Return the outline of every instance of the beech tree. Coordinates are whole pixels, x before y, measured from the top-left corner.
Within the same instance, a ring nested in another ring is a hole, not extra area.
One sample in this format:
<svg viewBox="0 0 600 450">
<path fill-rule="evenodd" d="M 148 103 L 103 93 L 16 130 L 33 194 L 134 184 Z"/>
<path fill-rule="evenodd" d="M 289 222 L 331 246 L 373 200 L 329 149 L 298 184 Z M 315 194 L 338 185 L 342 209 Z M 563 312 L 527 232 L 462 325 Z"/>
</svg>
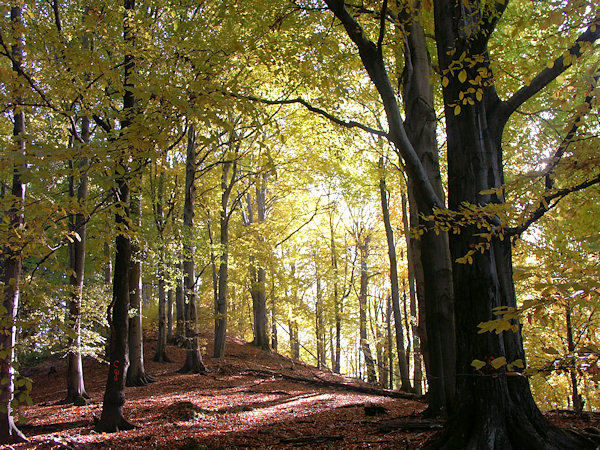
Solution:
<svg viewBox="0 0 600 450">
<path fill-rule="evenodd" d="M 5 311 L 1 318 L 0 348 L 3 354 L 0 360 L 0 377 L 6 381 L 0 391 L 0 442 L 8 444 L 26 441 L 25 437 L 15 425 L 11 412 L 14 388 L 14 372 L 15 320 L 19 298 L 19 287 L 22 271 L 22 249 L 23 245 L 21 234 L 25 225 L 24 211 L 25 185 L 22 178 L 26 166 L 23 160 L 26 148 L 25 129 L 25 114 L 22 97 L 19 91 L 23 83 L 19 81 L 20 71 L 24 56 L 24 39 L 21 29 L 23 22 L 21 6 L 13 6 L 10 10 L 10 21 L 12 34 L 10 43 L 4 41 L 4 36 L 2 36 L 3 50 L 11 53 L 14 74 L 12 94 L 13 114 L 13 141 L 10 154 L 12 161 L 12 180 L 10 194 L 6 190 L 6 184 L 2 183 L 1 197 L 3 209 L 3 222 L 9 226 L 3 232 L 4 236 L 0 264 L 2 279 L 2 306 Z"/>
</svg>

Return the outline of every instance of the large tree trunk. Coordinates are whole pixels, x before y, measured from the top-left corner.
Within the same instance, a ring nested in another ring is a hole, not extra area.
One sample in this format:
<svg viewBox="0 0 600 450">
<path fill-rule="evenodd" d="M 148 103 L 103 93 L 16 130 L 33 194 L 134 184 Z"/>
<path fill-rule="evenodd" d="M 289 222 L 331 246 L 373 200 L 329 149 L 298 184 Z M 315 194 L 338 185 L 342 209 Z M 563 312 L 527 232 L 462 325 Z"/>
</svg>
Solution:
<svg viewBox="0 0 600 450">
<path fill-rule="evenodd" d="M 69 267 L 71 272 L 69 278 L 71 289 L 71 297 L 69 301 L 68 324 L 73 334 L 68 336 L 68 352 L 66 357 L 67 367 L 66 375 L 67 387 L 67 395 L 63 403 L 72 403 L 76 405 L 86 405 L 89 398 L 85 390 L 81 354 L 81 303 L 83 290 L 85 259 L 86 233 L 86 218 L 81 210 L 70 217 L 70 231 L 76 235 L 72 242 L 69 242 Z M 87 169 L 88 157 L 82 157 L 79 161 L 77 168 L 79 172 L 78 179 L 77 194 L 75 190 L 75 176 L 69 176 L 69 193 L 71 198 L 77 198 L 78 207 L 83 208 L 87 197 L 88 185 Z M 89 117 L 82 117 L 80 135 L 83 141 L 87 144 L 90 138 Z"/>
<path fill-rule="evenodd" d="M 129 290 L 130 292 L 129 273 L 131 258 L 131 242 L 128 234 L 129 214 L 129 187 L 127 181 L 122 178 L 118 181 L 117 197 L 122 206 L 115 219 L 117 229 L 123 230 L 117 235 L 115 246 L 116 251 L 114 268 L 113 289 L 113 299 L 109 310 L 110 336 L 110 353 L 108 377 L 104 397 L 101 417 L 94 430 L 101 432 L 112 432 L 134 428 L 124 417 L 122 408 L 125 402 L 125 396 L 124 391 L 126 374 L 129 366 L 128 351 Z"/>
<path fill-rule="evenodd" d="M 346 9 L 343 0 L 325 0 L 326 4 L 342 23 L 349 37 L 357 46 L 361 60 L 380 96 L 384 107 L 389 129 L 388 137 L 401 157 L 411 182 L 417 187 L 412 195 L 415 199 L 419 212 L 429 214 L 437 207 L 443 207 L 443 199 L 433 180 L 440 177 L 438 171 L 427 169 L 430 164 L 432 169 L 437 165 L 435 130 L 431 134 L 430 128 L 435 126 L 431 86 L 425 86 L 429 79 L 423 78 L 430 70 L 422 27 L 414 16 L 402 21 L 406 29 L 407 42 L 405 46 L 407 67 L 404 87 L 415 96 L 407 99 L 405 107 L 407 124 L 405 128 L 396 99 L 396 94 L 391 84 L 383 57 L 381 39 L 377 44 L 369 40 L 358 22 Z M 427 231 L 423 237 L 423 247 L 426 251 L 421 257 L 425 271 L 425 310 L 428 317 L 427 328 L 436 346 L 429 351 L 429 391 L 430 409 L 432 413 L 443 413 L 448 410 L 453 398 L 455 360 L 453 311 L 450 266 L 446 264 L 448 253 L 443 236 Z"/>
<path fill-rule="evenodd" d="M 447 232 L 443 230 L 434 230 L 432 225 L 422 218 L 431 213 L 430 207 L 414 184 L 412 176 L 409 180 L 409 198 L 418 211 L 419 226 L 424 227 L 424 233 L 421 237 L 420 256 L 421 267 L 423 271 L 423 288 L 425 311 L 425 326 L 427 338 L 427 376 L 429 388 L 429 409 L 432 414 L 447 414 L 454 399 L 455 378 L 455 339 L 452 270 Z M 431 64 L 423 28 L 419 21 L 419 17 L 413 15 L 407 18 L 405 48 L 405 69 L 403 78 L 403 95 L 406 117 L 404 125 L 409 139 L 421 162 L 430 183 L 439 199 L 444 200 L 444 195 L 438 159 L 436 125 L 437 121 L 434 106 Z"/>
<path fill-rule="evenodd" d="M 516 307 L 512 265 L 511 241 L 492 231 L 489 243 L 480 237 L 482 230 L 473 224 L 461 226 L 460 234 L 452 234 L 450 240 L 452 256 L 456 305 L 457 353 L 457 372 L 464 375 L 457 377 L 457 408 L 439 445 L 464 448 L 493 449 L 525 448 L 529 449 L 584 448 L 585 443 L 561 431 L 546 420 L 534 403 L 527 377 L 508 375 L 506 365 L 495 366 L 488 364 L 477 371 L 471 364 L 475 359 L 483 361 L 504 357 L 508 363 L 519 360 L 525 361 L 520 325 L 515 322 L 510 330 L 498 333 L 492 332 L 478 333 L 478 325 L 496 318 L 494 312 L 497 307 Z M 505 202 L 503 195 L 499 190 L 504 184 L 502 153 L 502 135 L 505 123 L 510 114 L 498 97 L 493 83 L 487 81 L 476 86 L 478 95 L 472 94 L 471 103 L 461 104 L 461 110 L 454 109 L 466 84 L 484 70 L 491 75 L 487 42 L 505 5 L 498 2 L 484 7 L 497 10 L 491 17 L 480 16 L 479 2 L 451 2 L 435 0 L 435 23 L 440 69 L 443 74 L 464 52 L 466 60 L 482 57 L 474 66 L 465 66 L 466 79 L 448 74 L 448 82 L 443 90 L 445 107 L 448 157 L 449 208 L 456 213 L 465 205 L 482 205 Z M 456 260 L 469 255 L 473 260 L 461 264 Z M 476 245 L 483 245 L 483 252 L 471 252 Z"/>
<path fill-rule="evenodd" d="M 145 371 L 143 353 L 142 306 L 142 257 L 139 245 L 139 238 L 132 243 L 132 254 L 129 271 L 130 303 L 130 312 L 134 310 L 134 314 L 129 316 L 129 329 L 128 333 L 129 349 L 129 357 L 130 365 L 127 372 L 126 381 L 126 386 L 144 386 L 153 380 Z M 130 207 L 131 217 L 131 221 L 139 231 L 141 221 L 142 205 L 142 195 L 139 189 L 131 197 Z"/>
<path fill-rule="evenodd" d="M 399 364 L 401 383 L 401 390 L 408 392 L 412 391 L 407 357 L 404 346 L 404 337 L 400 307 L 400 295 L 397 268 L 397 258 L 395 246 L 395 241 L 389 213 L 388 192 L 386 186 L 385 176 L 382 172 L 380 180 L 380 195 L 388 249 L 388 254 L 390 265 L 390 276 L 391 302 L 394 313 L 394 320 L 396 340 L 396 346 Z M 380 167 L 383 172 L 383 160 L 380 160 Z"/>
<path fill-rule="evenodd" d="M 115 227 L 118 232 L 115 243 L 115 259 L 113 281 L 113 296 L 111 305 L 108 311 L 110 328 L 110 349 L 109 368 L 101 416 L 94 429 L 99 432 L 113 432 L 130 429 L 135 427 L 126 420 L 123 414 L 123 406 L 125 402 L 124 388 L 129 364 L 128 353 L 128 336 L 130 293 L 129 273 L 132 253 L 131 239 L 129 235 L 130 221 L 129 213 L 130 189 L 127 178 L 129 169 L 124 160 L 118 162 L 121 168 L 115 172 L 124 174 L 116 178 L 116 202 L 119 206 L 115 215 Z M 134 86 L 131 80 L 133 71 L 135 67 L 135 61 L 132 53 L 126 53 L 124 63 L 124 77 L 123 118 L 121 122 L 121 140 L 126 141 L 126 135 L 135 113 L 135 97 L 133 93 Z M 135 0 L 124 0 L 125 15 L 124 20 L 124 39 L 126 45 L 133 46 L 134 36 L 130 22 L 135 6 Z"/>
<path fill-rule="evenodd" d="M 13 199 L 12 207 L 7 211 L 3 211 L 4 218 L 9 224 L 9 232 L 6 241 L 9 245 L 4 245 L 0 254 L 0 273 L 2 285 L 2 305 L 4 312 L 0 320 L 0 349 L 4 355 L 0 360 L 0 379 L 5 380 L 0 387 L 0 444 L 9 444 L 27 441 L 15 424 L 12 415 L 11 403 L 14 391 L 14 371 L 13 367 L 15 338 L 16 332 L 14 321 L 18 307 L 19 293 L 19 287 L 22 271 L 22 254 L 23 242 L 20 236 L 25 225 L 25 219 L 23 209 L 25 197 L 25 185 L 22 180 L 22 173 L 25 169 L 25 164 L 18 162 L 25 154 L 25 115 L 23 110 L 21 98 L 17 95 L 15 101 L 13 132 L 13 166 L 11 195 Z M 23 61 L 23 37 L 20 33 L 14 45 L 13 43 L 11 50 L 14 61 L 13 70 L 18 71 Z M 11 7 L 10 16 L 11 22 L 17 30 L 23 25 L 21 7 Z"/>
<path fill-rule="evenodd" d="M 183 217 L 183 251 L 184 259 L 183 263 L 184 285 L 186 301 L 184 306 L 185 326 L 186 359 L 183 366 L 180 370 L 181 373 L 205 373 L 206 369 L 203 362 L 199 347 L 197 315 L 195 265 L 194 258 L 194 209 L 196 193 L 195 181 L 196 173 L 196 138 L 194 125 L 190 125 L 188 133 L 184 210 Z"/>
</svg>

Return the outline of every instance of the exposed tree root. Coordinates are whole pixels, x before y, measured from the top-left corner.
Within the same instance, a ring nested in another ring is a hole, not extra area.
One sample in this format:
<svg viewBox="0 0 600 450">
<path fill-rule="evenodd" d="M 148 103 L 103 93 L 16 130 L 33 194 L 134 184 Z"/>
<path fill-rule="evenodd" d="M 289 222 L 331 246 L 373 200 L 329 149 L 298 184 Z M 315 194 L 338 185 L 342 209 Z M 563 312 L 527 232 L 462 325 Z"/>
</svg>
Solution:
<svg viewBox="0 0 600 450">
<path fill-rule="evenodd" d="M 128 373 L 126 384 L 127 387 L 139 387 L 144 386 L 155 381 L 153 377 L 144 372 L 135 376 L 130 377 Z"/>
<path fill-rule="evenodd" d="M 127 421 L 122 415 L 114 417 L 103 417 L 97 421 L 95 426 L 94 431 L 101 433 L 111 433 L 121 431 L 126 431 L 134 429 L 139 427 Z"/>
<path fill-rule="evenodd" d="M 85 392 L 79 394 L 68 394 L 66 398 L 62 400 L 56 404 L 60 405 L 87 406 L 89 403 L 90 396 Z"/>
<path fill-rule="evenodd" d="M 554 426 L 545 419 L 538 421 L 536 417 L 528 417 L 525 413 L 516 409 L 503 416 L 498 410 L 495 414 L 485 414 L 477 417 L 472 414 L 452 419 L 440 433 L 432 438 L 424 447 L 428 449 L 463 449 L 482 450 L 489 449 L 500 450 L 523 449 L 534 450 L 595 449 L 596 445 L 585 436 L 566 432 Z"/>
<path fill-rule="evenodd" d="M 16 444 L 20 443 L 29 442 L 22 432 L 18 429 L 13 420 L 13 418 L 9 416 L 8 419 L 8 424 L 5 420 L 0 433 L 0 444 Z"/>
</svg>

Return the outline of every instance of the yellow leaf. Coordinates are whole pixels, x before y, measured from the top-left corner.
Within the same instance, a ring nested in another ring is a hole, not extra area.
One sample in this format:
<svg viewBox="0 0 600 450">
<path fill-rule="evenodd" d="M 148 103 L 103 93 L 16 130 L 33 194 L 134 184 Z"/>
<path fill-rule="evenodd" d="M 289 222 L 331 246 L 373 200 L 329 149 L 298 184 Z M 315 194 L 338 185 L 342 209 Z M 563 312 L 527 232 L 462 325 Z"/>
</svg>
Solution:
<svg viewBox="0 0 600 450">
<path fill-rule="evenodd" d="M 494 369 L 498 369 L 503 366 L 507 364 L 507 361 L 505 357 L 504 356 L 502 357 L 496 358 L 491 361 L 491 364 Z"/>
<path fill-rule="evenodd" d="M 455 115 L 459 115 L 461 111 L 461 109 L 460 105 L 457 105 L 454 109 L 454 113 Z"/>
<path fill-rule="evenodd" d="M 463 83 L 465 82 L 467 78 L 467 74 L 465 70 L 464 69 L 459 72 L 458 78 L 461 83 Z"/>
<path fill-rule="evenodd" d="M 479 88 L 476 92 L 476 98 L 478 101 L 482 101 L 482 90 L 480 89 Z"/>
<path fill-rule="evenodd" d="M 552 68 L 554 67 L 554 63 L 555 62 L 551 61 L 547 63 L 547 67 L 551 69 Z"/>
<path fill-rule="evenodd" d="M 441 82 L 443 87 L 447 87 L 449 83 L 449 79 L 445 76 L 443 76 Z"/>
<path fill-rule="evenodd" d="M 479 370 L 487 364 L 483 361 L 476 359 L 471 362 L 471 366 L 475 368 L 477 370 Z"/>
</svg>

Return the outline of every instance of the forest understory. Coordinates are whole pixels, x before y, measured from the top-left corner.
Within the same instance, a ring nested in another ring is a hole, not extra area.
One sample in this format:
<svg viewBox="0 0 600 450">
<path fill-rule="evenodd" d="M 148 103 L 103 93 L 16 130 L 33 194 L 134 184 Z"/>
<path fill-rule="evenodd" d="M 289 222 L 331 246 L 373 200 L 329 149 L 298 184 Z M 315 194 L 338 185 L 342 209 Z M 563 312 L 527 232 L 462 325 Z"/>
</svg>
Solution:
<svg viewBox="0 0 600 450">
<path fill-rule="evenodd" d="M 424 418 L 425 402 L 411 394 L 381 390 L 352 378 L 336 375 L 274 353 L 261 350 L 236 338 L 228 338 L 225 358 L 206 358 L 205 363 L 209 372 L 205 375 L 182 375 L 177 372 L 185 358 L 185 350 L 175 346 L 167 347 L 172 363 L 157 363 L 152 361 L 155 344 L 154 335 L 145 340 L 145 364 L 154 381 L 146 386 L 126 388 L 125 416 L 138 427 L 134 430 L 111 433 L 97 433 L 92 430 L 102 408 L 101 400 L 108 366 L 92 359 L 84 359 L 85 382 L 92 401 L 86 406 L 67 406 L 59 404 L 66 394 L 64 360 L 51 359 L 24 371 L 34 382 L 32 394 L 33 406 L 20 408 L 26 421 L 18 426 L 31 441 L 11 447 L 16 449 L 159 448 L 163 449 L 242 448 L 420 448 L 444 426 L 442 422 Z M 562 427 L 600 435 L 600 413 L 584 413 L 577 415 L 569 411 L 546 412 L 547 418 Z M 207 348 L 206 355 L 212 354 L 211 348 Z M 204 342 L 213 342 L 206 335 Z"/>
</svg>

